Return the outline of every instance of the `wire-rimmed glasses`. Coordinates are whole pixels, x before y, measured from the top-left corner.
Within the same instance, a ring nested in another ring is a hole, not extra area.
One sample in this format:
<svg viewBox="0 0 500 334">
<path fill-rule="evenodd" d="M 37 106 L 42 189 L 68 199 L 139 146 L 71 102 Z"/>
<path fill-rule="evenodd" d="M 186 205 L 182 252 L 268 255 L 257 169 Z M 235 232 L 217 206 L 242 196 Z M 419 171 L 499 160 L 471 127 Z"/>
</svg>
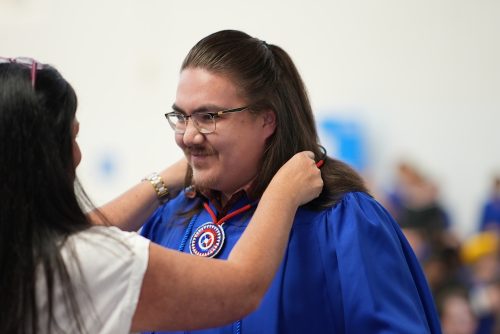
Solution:
<svg viewBox="0 0 500 334">
<path fill-rule="evenodd" d="M 188 115 L 178 111 L 174 111 L 165 114 L 165 118 L 166 117 L 171 127 L 176 133 L 181 134 L 185 133 L 187 126 L 189 118 L 191 118 L 193 124 L 197 130 L 201 133 L 206 134 L 214 132 L 216 129 L 216 118 L 217 118 L 224 114 L 231 113 L 239 112 L 249 110 L 249 106 L 244 106 L 246 107 L 242 107 L 214 112 L 199 112 Z"/>
<path fill-rule="evenodd" d="M 32 58 L 26 57 L 18 57 L 14 58 L 0 57 L 0 64 L 3 63 L 14 63 L 26 66 L 30 69 L 30 77 L 33 89 L 35 87 L 36 75 L 36 71 L 39 69 L 43 69 L 44 65 L 41 63 Z"/>
</svg>

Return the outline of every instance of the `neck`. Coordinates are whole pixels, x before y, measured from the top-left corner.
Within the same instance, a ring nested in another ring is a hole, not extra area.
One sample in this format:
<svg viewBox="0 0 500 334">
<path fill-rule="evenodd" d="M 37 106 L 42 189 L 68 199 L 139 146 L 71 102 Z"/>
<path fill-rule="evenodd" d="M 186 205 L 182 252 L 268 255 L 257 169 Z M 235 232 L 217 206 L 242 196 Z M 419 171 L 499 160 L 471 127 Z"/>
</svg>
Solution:
<svg viewBox="0 0 500 334">
<path fill-rule="evenodd" d="M 220 203 L 221 201 L 221 205 L 223 208 L 235 192 L 230 194 L 221 192 Z"/>
<path fill-rule="evenodd" d="M 220 191 L 221 197 L 220 196 L 221 205 L 224 207 L 229 200 L 231 199 L 231 197 L 237 193 L 242 190 L 246 192 L 248 195 L 248 192 L 252 185 L 253 181 L 255 177 L 248 182 L 242 186 L 239 187 L 234 190 L 228 192 L 222 191 Z"/>
</svg>

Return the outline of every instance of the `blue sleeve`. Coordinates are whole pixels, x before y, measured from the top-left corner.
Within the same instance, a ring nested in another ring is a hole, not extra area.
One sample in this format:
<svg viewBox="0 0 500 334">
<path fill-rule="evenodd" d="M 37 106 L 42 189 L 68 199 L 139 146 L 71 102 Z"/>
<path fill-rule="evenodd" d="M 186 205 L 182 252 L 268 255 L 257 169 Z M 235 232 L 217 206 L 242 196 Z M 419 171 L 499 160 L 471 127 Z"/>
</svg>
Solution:
<svg viewBox="0 0 500 334">
<path fill-rule="evenodd" d="M 155 232 L 162 221 L 162 215 L 163 207 L 160 207 L 151 215 L 142 227 L 140 231 L 140 234 L 145 237 L 153 241 L 154 241 L 156 233 Z"/>
<path fill-rule="evenodd" d="M 493 226 L 488 226 L 496 223 L 498 223 L 499 220 L 498 213 L 495 213 L 495 205 L 494 201 L 489 200 L 483 207 L 481 214 L 480 227 L 480 231 L 484 231 Z"/>
<path fill-rule="evenodd" d="M 408 334 L 441 333 L 440 326 L 434 302 L 421 268 L 408 243 L 397 225 L 385 209 L 369 196 L 361 193 L 350 193 L 335 207 L 328 212 L 326 223 L 321 225 L 319 233 L 321 252 L 325 266 L 326 278 L 332 284 L 327 284 L 329 299 L 332 303 L 332 308 L 339 308 L 339 296 L 342 301 L 342 315 L 346 333 L 404 333 Z"/>
<path fill-rule="evenodd" d="M 193 206 L 193 203 L 187 202 L 183 191 L 175 197 L 165 204 L 159 207 L 147 220 L 141 229 L 140 234 L 154 242 L 170 248 L 169 241 L 170 239 L 174 238 L 174 234 L 176 235 L 184 231 L 183 218 L 179 216 L 179 212 L 186 211 Z"/>
</svg>

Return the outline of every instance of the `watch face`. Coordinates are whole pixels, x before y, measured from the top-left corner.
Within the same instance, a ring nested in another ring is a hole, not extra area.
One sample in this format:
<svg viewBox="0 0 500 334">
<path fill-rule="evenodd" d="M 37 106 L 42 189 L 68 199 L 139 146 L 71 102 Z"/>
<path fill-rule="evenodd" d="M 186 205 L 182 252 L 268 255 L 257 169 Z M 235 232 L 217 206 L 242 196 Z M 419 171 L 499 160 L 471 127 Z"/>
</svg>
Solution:
<svg viewBox="0 0 500 334">
<path fill-rule="evenodd" d="M 168 195 L 168 190 L 167 188 L 161 180 L 155 184 L 155 188 L 157 192 L 158 197 L 163 197 L 167 195 Z"/>
</svg>

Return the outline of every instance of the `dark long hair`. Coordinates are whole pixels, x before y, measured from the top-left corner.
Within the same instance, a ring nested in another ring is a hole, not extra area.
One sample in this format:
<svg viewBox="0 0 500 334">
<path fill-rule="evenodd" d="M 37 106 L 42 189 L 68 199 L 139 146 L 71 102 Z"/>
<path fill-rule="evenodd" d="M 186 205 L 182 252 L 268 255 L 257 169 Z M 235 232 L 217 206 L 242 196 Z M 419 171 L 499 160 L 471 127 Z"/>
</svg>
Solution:
<svg viewBox="0 0 500 334">
<path fill-rule="evenodd" d="M 237 86 L 253 110 L 272 110 L 276 113 L 277 125 L 274 135 L 269 138 L 257 177 L 254 182 L 250 196 L 256 198 L 260 197 L 274 175 L 280 167 L 296 153 L 303 150 L 311 150 L 319 160 L 322 155 L 313 114 L 306 89 L 295 65 L 287 53 L 281 48 L 235 30 L 223 30 L 210 35 L 199 41 L 190 51 L 183 62 L 181 70 L 188 68 L 201 68 L 217 74 L 228 76 Z M 322 169 L 322 175 L 324 182 L 324 189 L 320 197 L 307 205 L 313 209 L 327 208 L 337 203 L 343 194 L 350 191 L 367 191 L 362 179 L 350 166 L 328 156 Z"/>
<path fill-rule="evenodd" d="M 31 84 L 29 67 L 13 63 L 1 63 L 0 68 L 0 256 L 0 333 L 19 333 L 56 332 L 60 330 L 53 319 L 54 293 L 55 284 L 61 284 L 66 307 L 76 318 L 78 329 L 83 330 L 74 291 L 59 249 L 69 235 L 88 228 L 90 224 L 80 206 L 74 187 L 81 189 L 75 179 L 72 144 L 72 126 L 77 106 L 77 99 L 73 89 L 54 68 L 45 65 L 36 72 L 35 89 Z M 46 290 L 48 303 L 48 328 L 38 328 L 40 316 L 37 307 L 37 277 L 44 276 L 42 291 Z"/>
</svg>

